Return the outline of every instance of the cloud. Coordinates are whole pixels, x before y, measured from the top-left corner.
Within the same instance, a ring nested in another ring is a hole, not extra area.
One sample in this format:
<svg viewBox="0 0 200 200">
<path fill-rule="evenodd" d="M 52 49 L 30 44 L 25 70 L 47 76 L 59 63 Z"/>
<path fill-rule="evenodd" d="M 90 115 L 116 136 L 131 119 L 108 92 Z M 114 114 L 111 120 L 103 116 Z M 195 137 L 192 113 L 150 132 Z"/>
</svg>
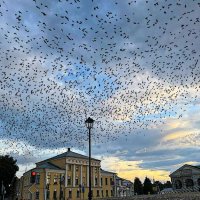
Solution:
<svg viewBox="0 0 200 200">
<path fill-rule="evenodd" d="M 199 107 L 199 44 L 199 16 L 197 2 L 184 0 L 178 3 L 171 0 L 157 2 L 140 0 L 131 2 L 125 1 L 88 1 L 60 1 L 56 2 L 16 0 L 3 1 L 0 8 L 2 20 L 0 24 L 1 32 L 0 41 L 0 61 L 1 65 L 0 72 L 1 94 L 0 109 L 0 152 L 12 154 L 19 159 L 20 165 L 38 160 L 31 152 L 46 152 L 44 158 L 49 151 L 52 155 L 63 151 L 67 147 L 73 147 L 84 152 L 87 150 L 87 130 L 83 123 L 88 116 L 95 118 L 95 125 L 92 131 L 93 153 L 98 156 L 107 156 L 111 155 L 123 163 L 122 170 L 129 171 L 125 164 L 131 162 L 139 172 L 153 174 L 148 169 L 159 171 L 157 176 L 166 175 L 173 166 L 189 161 L 187 155 L 190 151 L 198 163 L 199 129 L 198 113 Z M 109 167 L 113 167 L 113 162 Z"/>
<path fill-rule="evenodd" d="M 102 161 L 102 167 L 108 170 L 112 170 L 113 172 L 117 173 L 117 175 L 126 179 L 130 180 L 134 182 L 134 178 L 137 177 L 141 178 L 141 179 L 143 182 L 146 176 L 153 180 L 153 179 L 163 181 L 169 180 L 169 172 L 165 170 L 157 170 L 145 169 L 141 167 L 141 166 L 143 162 L 142 160 L 138 161 L 130 161 L 122 160 L 117 157 L 108 156 L 110 157 L 106 157 L 105 160 Z"/>
</svg>

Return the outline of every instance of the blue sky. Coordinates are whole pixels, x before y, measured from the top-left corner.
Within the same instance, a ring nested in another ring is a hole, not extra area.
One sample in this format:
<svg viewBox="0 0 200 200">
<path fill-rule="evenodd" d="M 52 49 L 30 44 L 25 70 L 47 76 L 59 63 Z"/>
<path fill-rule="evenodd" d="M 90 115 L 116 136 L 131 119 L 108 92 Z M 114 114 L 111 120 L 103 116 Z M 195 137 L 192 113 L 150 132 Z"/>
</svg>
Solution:
<svg viewBox="0 0 200 200">
<path fill-rule="evenodd" d="M 155 178 L 163 181 L 169 179 L 169 173 L 185 163 L 198 165 L 200 161 L 198 156 L 199 148 L 199 69 L 199 41 L 200 22 L 198 9 L 200 5 L 197 1 L 185 0 L 181 1 L 131 0 L 122 1 L 72 0 L 61 1 L 39 0 L 8 0 L 0 3 L 1 30 L 0 47 L 0 81 L 1 85 L 0 118 L 0 154 L 12 154 L 17 159 L 20 166 L 19 176 L 38 161 L 65 151 L 69 147 L 83 154 L 88 152 L 87 130 L 84 124 L 85 119 L 90 116 L 96 120 L 93 131 L 93 156 L 102 159 L 102 165 L 105 169 L 118 172 L 120 176 L 133 180 L 135 176 Z"/>
</svg>

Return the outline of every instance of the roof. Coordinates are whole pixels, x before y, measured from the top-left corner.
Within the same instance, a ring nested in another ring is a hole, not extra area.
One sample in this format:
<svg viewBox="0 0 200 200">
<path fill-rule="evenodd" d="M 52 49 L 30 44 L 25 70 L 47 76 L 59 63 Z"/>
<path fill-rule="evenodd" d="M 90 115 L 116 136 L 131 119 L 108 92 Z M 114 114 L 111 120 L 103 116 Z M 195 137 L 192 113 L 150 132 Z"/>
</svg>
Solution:
<svg viewBox="0 0 200 200">
<path fill-rule="evenodd" d="M 134 183 L 132 181 L 122 178 L 118 176 L 116 176 L 116 180 L 121 180 L 125 182 Z"/>
<path fill-rule="evenodd" d="M 186 166 L 187 166 L 198 169 L 199 170 L 200 170 L 200 166 L 195 166 L 187 164 L 185 164 L 173 172 L 169 175 L 170 177 L 175 173 Z"/>
<path fill-rule="evenodd" d="M 58 166 L 57 166 L 54 164 L 47 162 L 43 162 L 45 163 L 42 163 L 34 168 L 31 169 L 25 172 L 24 175 L 31 172 L 32 171 L 36 171 L 36 173 L 38 169 L 45 169 L 60 170 L 65 170 L 63 169 Z"/>
<path fill-rule="evenodd" d="M 44 162 L 46 163 L 43 163 L 36 168 L 48 169 L 59 170 L 65 170 L 63 169 L 58 166 L 57 166 L 54 164 L 48 162 Z"/>
<path fill-rule="evenodd" d="M 67 151 L 63 153 L 48 159 L 38 162 L 35 164 L 39 164 L 43 162 L 57 159 L 65 158 L 69 157 L 76 158 L 85 159 L 89 159 L 89 157 L 81 154 L 76 153 L 72 151 L 68 148 L 68 151 Z M 94 158 L 90 158 L 93 160 L 100 161 L 100 160 Z"/>
<path fill-rule="evenodd" d="M 101 173 L 113 174 L 112 175 L 116 174 L 116 173 L 108 171 L 102 170 L 104 169 L 100 169 L 101 171 Z"/>
</svg>

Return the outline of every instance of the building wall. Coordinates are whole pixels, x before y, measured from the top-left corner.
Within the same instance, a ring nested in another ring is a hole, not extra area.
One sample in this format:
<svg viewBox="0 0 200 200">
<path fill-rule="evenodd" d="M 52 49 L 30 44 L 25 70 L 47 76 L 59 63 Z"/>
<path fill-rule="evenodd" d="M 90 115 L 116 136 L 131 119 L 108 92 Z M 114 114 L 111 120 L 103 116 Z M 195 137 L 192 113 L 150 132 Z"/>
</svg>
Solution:
<svg viewBox="0 0 200 200">
<path fill-rule="evenodd" d="M 43 167 L 44 168 L 40 168 L 46 161 L 41 162 L 36 164 L 36 168 L 29 171 L 24 174 L 20 181 L 20 199 L 27 200 L 36 200 L 37 198 L 40 200 L 61 200 L 59 199 L 66 200 L 68 199 L 73 200 L 83 199 L 88 199 L 89 185 L 89 164 L 87 159 L 67 157 L 68 158 L 50 159 L 47 161 L 61 168 L 52 167 L 51 169 Z M 102 170 L 100 169 L 101 165 L 99 160 L 92 159 L 91 164 L 91 179 L 93 198 L 111 197 L 117 195 L 116 174 Z M 40 175 L 40 182 L 33 184 L 30 183 L 31 171 L 34 171 Z"/>
<path fill-rule="evenodd" d="M 102 176 L 102 186 L 103 196 L 102 195 L 101 193 L 101 197 L 109 197 L 115 196 L 114 193 L 115 193 L 114 182 L 114 174 L 112 174 L 102 173 L 101 178 Z"/>
<path fill-rule="evenodd" d="M 53 160 L 52 163 L 56 165 L 65 169 L 67 165 L 67 171 L 65 170 L 40 169 L 38 164 L 36 168 L 25 173 L 21 179 L 20 184 L 20 199 L 28 200 L 29 199 L 37 199 L 39 194 L 39 200 L 47 199 L 48 196 L 50 200 L 53 200 L 56 193 L 56 199 L 60 199 L 61 192 L 63 195 L 62 199 L 66 199 L 71 197 L 72 200 L 83 198 L 88 199 L 89 183 L 89 170 L 88 161 L 77 159 L 66 160 L 64 159 Z M 100 165 L 97 161 L 92 161 L 93 166 L 91 167 L 92 179 L 92 185 L 93 197 L 96 198 L 106 197 L 106 195 L 110 198 L 113 194 L 113 187 L 112 183 L 113 179 L 113 174 L 101 174 Z M 30 182 L 31 175 L 31 171 L 38 173 L 39 177 L 39 182 L 32 184 Z M 62 180 L 63 175 L 65 178 L 65 180 Z M 101 182 L 101 177 L 103 181 L 103 185 Z M 107 178 L 107 184 L 105 183 Z M 70 181 L 67 180 L 70 179 Z"/>
<path fill-rule="evenodd" d="M 188 165 L 184 165 L 184 166 L 180 168 L 170 175 L 172 184 L 173 190 L 184 190 L 199 191 L 200 189 L 200 169 Z"/>
</svg>

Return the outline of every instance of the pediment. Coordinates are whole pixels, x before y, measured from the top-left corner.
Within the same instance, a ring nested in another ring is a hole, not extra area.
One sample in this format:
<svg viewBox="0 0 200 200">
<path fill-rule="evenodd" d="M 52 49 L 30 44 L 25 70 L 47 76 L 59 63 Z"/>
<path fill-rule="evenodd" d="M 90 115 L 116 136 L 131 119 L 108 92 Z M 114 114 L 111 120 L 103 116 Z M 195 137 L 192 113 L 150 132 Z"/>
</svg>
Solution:
<svg viewBox="0 0 200 200">
<path fill-rule="evenodd" d="M 193 166 L 189 165 L 185 164 L 187 165 L 184 165 L 171 174 L 170 173 L 170 177 L 176 177 L 191 176 L 196 174 L 200 174 L 200 168 Z"/>
</svg>

